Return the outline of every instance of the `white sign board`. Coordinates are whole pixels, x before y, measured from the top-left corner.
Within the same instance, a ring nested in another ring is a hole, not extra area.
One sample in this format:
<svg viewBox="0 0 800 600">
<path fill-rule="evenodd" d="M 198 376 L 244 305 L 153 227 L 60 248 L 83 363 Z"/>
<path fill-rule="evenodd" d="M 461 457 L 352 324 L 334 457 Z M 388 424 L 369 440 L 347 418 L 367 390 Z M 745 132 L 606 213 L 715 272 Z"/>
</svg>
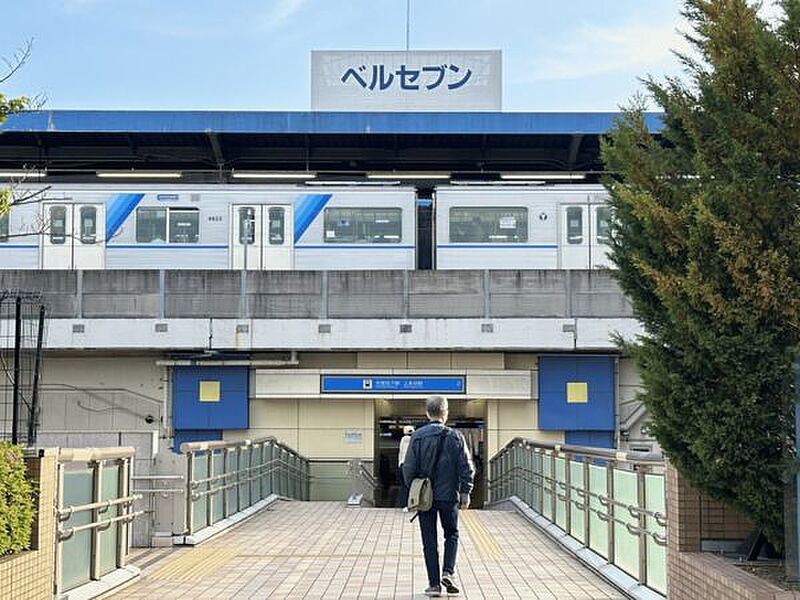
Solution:
<svg viewBox="0 0 800 600">
<path fill-rule="evenodd" d="M 478 51 L 311 51 L 311 110 L 326 111 L 499 111 L 502 107 L 502 56 L 500 50 Z"/>
</svg>

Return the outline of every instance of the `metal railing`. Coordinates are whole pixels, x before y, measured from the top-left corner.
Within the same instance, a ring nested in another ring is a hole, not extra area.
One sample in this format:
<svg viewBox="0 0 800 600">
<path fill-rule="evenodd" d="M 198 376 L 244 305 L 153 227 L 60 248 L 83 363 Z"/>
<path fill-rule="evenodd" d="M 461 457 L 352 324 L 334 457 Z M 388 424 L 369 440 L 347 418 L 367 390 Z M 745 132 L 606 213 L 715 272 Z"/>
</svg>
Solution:
<svg viewBox="0 0 800 600">
<path fill-rule="evenodd" d="M 347 502 L 348 506 L 360 506 L 362 501 L 370 505 L 374 505 L 375 499 L 375 492 L 378 485 L 378 481 L 374 476 L 371 469 L 367 467 L 362 459 L 353 459 L 348 462 L 348 477 L 350 481 L 351 488 L 350 495 Z"/>
<path fill-rule="evenodd" d="M 56 555 L 56 596 L 90 582 L 126 565 L 128 550 L 128 524 L 143 512 L 133 510 L 133 503 L 141 497 L 130 492 L 130 465 L 135 449 L 131 447 L 58 449 L 58 471 Z"/>
<path fill-rule="evenodd" d="M 309 460 L 271 436 L 260 440 L 189 442 L 181 445 L 181 452 L 186 457 L 185 498 L 186 503 L 185 530 L 188 535 L 194 535 L 199 531 L 248 508 L 271 495 L 301 500 L 309 499 Z"/>
<path fill-rule="evenodd" d="M 490 490 L 492 504 L 517 497 L 541 517 L 557 526 L 567 534 L 647 587 L 661 594 L 666 594 L 666 524 L 664 462 L 660 454 L 627 452 L 585 447 L 547 444 L 517 437 L 499 451 L 490 461 Z"/>
</svg>

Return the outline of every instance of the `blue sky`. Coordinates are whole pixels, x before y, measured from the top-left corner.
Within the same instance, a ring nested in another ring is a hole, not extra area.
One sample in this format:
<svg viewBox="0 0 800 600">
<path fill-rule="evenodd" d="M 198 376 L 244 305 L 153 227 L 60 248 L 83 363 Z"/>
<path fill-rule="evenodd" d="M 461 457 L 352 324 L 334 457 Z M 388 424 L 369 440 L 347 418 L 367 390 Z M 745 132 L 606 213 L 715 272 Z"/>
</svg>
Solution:
<svg viewBox="0 0 800 600">
<path fill-rule="evenodd" d="M 7 57 L 28 38 L 34 38 L 34 52 L 28 64 L 0 89 L 8 95 L 45 93 L 48 108 L 306 110 L 309 106 L 309 50 L 314 49 L 404 49 L 406 0 L 16 0 L 3 7 L 3 33 L 0 51 Z M 411 49 L 473 48 L 502 49 L 504 56 L 504 110 L 614 110 L 641 87 L 636 77 L 649 73 L 659 76 L 679 72 L 670 50 L 682 42 L 675 29 L 682 26 L 677 0 L 412 0 Z"/>
</svg>

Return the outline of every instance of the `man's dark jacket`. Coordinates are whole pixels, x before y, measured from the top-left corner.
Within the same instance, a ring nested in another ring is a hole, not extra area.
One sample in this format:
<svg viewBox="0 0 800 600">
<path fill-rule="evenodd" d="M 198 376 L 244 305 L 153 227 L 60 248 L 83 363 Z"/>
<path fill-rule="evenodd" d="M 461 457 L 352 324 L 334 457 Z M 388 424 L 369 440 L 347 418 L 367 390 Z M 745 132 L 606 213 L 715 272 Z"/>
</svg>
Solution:
<svg viewBox="0 0 800 600">
<path fill-rule="evenodd" d="M 449 427 L 443 439 L 440 435 L 444 428 L 442 423 L 433 421 L 418 429 L 413 433 L 403 465 L 403 474 L 407 483 L 418 477 L 430 477 L 433 482 L 433 501 L 458 502 L 460 493 L 465 494 L 471 493 L 473 487 L 474 469 L 463 435 Z M 444 443 L 436 472 L 431 473 L 436 453 L 437 443 Z"/>
</svg>

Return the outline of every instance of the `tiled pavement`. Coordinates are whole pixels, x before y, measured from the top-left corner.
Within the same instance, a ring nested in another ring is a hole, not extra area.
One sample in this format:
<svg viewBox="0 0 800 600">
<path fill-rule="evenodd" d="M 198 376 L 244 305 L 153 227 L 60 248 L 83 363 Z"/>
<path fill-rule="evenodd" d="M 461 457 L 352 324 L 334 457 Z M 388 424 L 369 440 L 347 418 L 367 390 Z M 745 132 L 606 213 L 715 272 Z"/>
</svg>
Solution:
<svg viewBox="0 0 800 600">
<path fill-rule="evenodd" d="M 342 503 L 304 502 L 280 502 L 236 527 L 196 548 L 175 550 L 166 555 L 161 551 L 138 557 L 144 573 L 139 582 L 118 592 L 112 599 L 303 599 L 363 599 L 424 598 L 426 579 L 418 524 L 408 522 L 408 516 L 397 509 L 346 508 Z M 495 511 L 462 511 L 457 574 L 464 600 L 536 599 L 595 600 L 624 597 L 515 513 Z"/>
</svg>

